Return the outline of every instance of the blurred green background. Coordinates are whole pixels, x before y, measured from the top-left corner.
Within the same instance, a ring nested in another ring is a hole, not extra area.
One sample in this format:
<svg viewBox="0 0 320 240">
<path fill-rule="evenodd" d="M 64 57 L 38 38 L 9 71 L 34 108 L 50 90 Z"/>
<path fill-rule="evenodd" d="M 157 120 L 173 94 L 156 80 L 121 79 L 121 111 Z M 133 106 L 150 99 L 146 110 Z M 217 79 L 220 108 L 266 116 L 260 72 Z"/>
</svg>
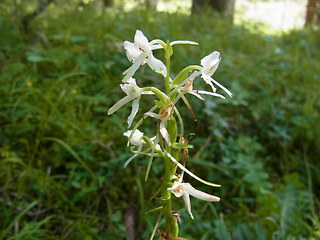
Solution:
<svg viewBox="0 0 320 240">
<path fill-rule="evenodd" d="M 161 161 L 155 160 L 148 181 L 144 182 L 147 159 L 139 157 L 124 170 L 123 165 L 131 153 L 122 134 L 127 129 L 126 121 L 131 106 L 127 106 L 107 117 L 106 110 L 124 95 L 119 86 L 123 71 L 130 66 L 122 46 L 124 40 L 132 41 L 136 30 L 140 28 L 149 39 L 190 40 L 198 42 L 199 46 L 176 46 L 173 59 L 173 76 L 186 66 L 199 63 L 201 58 L 215 50 L 221 51 L 222 61 L 214 77 L 231 91 L 235 97 L 225 100 L 207 97 L 205 103 L 189 97 L 198 121 L 194 122 L 192 117 L 183 104 L 179 105 L 186 123 L 186 133 L 195 133 L 194 149 L 190 150 L 188 168 L 206 180 L 222 184 L 221 189 L 209 188 L 189 178 L 190 182 L 199 189 L 221 197 L 221 202 L 214 204 L 191 199 L 195 221 L 186 212 L 182 199 L 176 199 L 174 208 L 181 213 L 181 235 L 188 239 L 238 239 L 320 239 L 320 215 L 320 132 L 319 128 L 320 92 L 320 34 L 318 22 L 310 23 L 300 29 L 275 34 L 265 31 L 265 25 L 248 21 L 232 25 L 233 15 L 220 8 L 220 13 L 207 6 L 191 11 L 191 1 L 158 1 L 175 11 L 158 11 L 151 1 L 49 0 L 1 0 L 0 6 L 0 239 L 12 240 L 95 239 L 149 239 L 157 214 L 144 214 L 156 205 L 156 200 L 149 200 L 160 187 L 162 169 Z M 137 74 L 139 85 L 155 85 L 161 88 L 160 79 L 143 66 Z M 140 115 L 149 108 L 149 103 L 142 100 Z M 198 90 L 209 87 L 199 82 Z M 154 122 L 146 121 L 145 127 L 152 127 Z M 162 60 L 161 50 L 155 54 Z"/>
</svg>

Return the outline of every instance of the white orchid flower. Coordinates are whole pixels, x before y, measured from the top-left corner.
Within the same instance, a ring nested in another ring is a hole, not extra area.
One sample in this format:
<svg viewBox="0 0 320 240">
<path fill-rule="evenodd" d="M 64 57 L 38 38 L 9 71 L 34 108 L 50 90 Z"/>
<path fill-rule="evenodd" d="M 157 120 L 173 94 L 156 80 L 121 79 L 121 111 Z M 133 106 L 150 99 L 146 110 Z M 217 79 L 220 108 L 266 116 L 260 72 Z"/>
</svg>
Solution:
<svg viewBox="0 0 320 240">
<path fill-rule="evenodd" d="M 141 151 L 143 146 L 145 143 L 145 142 L 142 138 L 144 134 L 140 131 L 137 128 L 132 134 L 132 130 L 130 130 L 126 131 L 123 135 L 129 138 L 129 143 L 131 143 L 133 145 L 138 147 L 137 152 L 139 152 Z M 136 153 L 125 162 L 124 167 L 126 167 L 132 160 L 138 156 L 138 153 Z"/>
<path fill-rule="evenodd" d="M 153 137 L 148 140 L 154 145 L 142 151 L 143 145 L 147 143 L 143 140 L 144 133 L 143 133 L 137 129 L 135 130 L 130 130 L 126 131 L 123 135 L 127 137 L 128 137 L 128 142 L 133 145 L 138 147 L 136 151 L 133 151 L 134 155 L 127 160 L 124 165 L 125 168 L 132 160 L 136 158 L 139 154 L 148 155 L 150 156 L 149 163 L 147 170 L 147 173 L 149 173 L 152 162 L 153 157 L 158 155 L 154 152 L 157 151 L 161 151 L 160 145 L 158 144 L 158 140 L 156 136 Z"/>
<path fill-rule="evenodd" d="M 220 197 L 214 196 L 198 190 L 193 187 L 192 187 L 190 183 L 182 183 L 183 174 L 182 174 L 179 180 L 174 182 L 173 187 L 167 189 L 177 197 L 181 197 L 182 196 L 185 203 L 186 208 L 192 219 L 194 219 L 191 210 L 190 195 L 196 198 L 207 201 L 216 202 L 220 201 Z"/>
<path fill-rule="evenodd" d="M 202 94 L 214 96 L 219 97 L 225 99 L 225 97 L 223 95 L 215 93 L 216 92 L 210 92 L 202 90 L 194 90 L 193 87 L 193 83 L 194 79 L 195 78 L 191 79 L 184 85 L 184 92 L 191 94 L 195 96 L 201 100 L 206 100 L 200 95 Z"/>
<path fill-rule="evenodd" d="M 146 94 L 153 94 L 153 92 L 149 91 L 145 91 L 141 88 L 138 87 L 134 78 L 129 78 L 126 84 L 120 84 L 121 89 L 128 95 L 121 99 L 114 105 L 108 110 L 108 115 L 112 114 L 124 105 L 131 101 L 132 101 L 132 110 L 127 120 L 128 124 L 128 127 L 130 127 L 134 118 L 138 112 L 140 97 L 141 99 L 141 95 Z"/>
<path fill-rule="evenodd" d="M 127 41 L 124 42 L 124 46 L 128 60 L 134 64 L 130 67 L 124 72 L 125 76 L 122 81 L 126 83 L 130 76 L 131 78 L 140 66 L 146 63 L 153 69 L 157 72 L 161 73 L 165 78 L 167 74 L 166 66 L 163 63 L 163 62 L 155 58 L 152 53 L 152 50 L 162 48 L 161 45 L 149 42 L 148 40 L 140 30 L 137 30 L 134 39 L 134 43 Z"/>
<path fill-rule="evenodd" d="M 144 134 L 145 133 L 143 133 L 139 130 L 138 129 L 136 130 L 132 133 L 132 130 L 130 130 L 126 131 L 123 135 L 129 138 L 129 143 L 130 143 L 135 146 L 139 146 L 138 147 L 144 144 L 145 144 L 145 142 L 142 138 Z"/>
<path fill-rule="evenodd" d="M 169 134 L 166 128 L 167 124 L 167 119 L 168 121 L 173 114 L 174 112 L 174 107 L 173 103 L 169 103 L 168 106 L 161 108 L 158 114 L 152 112 L 148 112 L 144 114 L 147 116 L 149 116 L 160 120 L 160 132 L 162 136 L 168 144 L 170 147 L 171 145 L 171 143 Z"/>
<path fill-rule="evenodd" d="M 220 87 L 223 90 L 231 97 L 232 97 L 232 93 L 222 85 L 215 80 L 211 77 L 217 69 L 221 59 L 220 54 L 218 51 L 215 51 L 201 59 L 201 63 L 202 67 L 201 74 L 201 76 L 207 84 L 209 84 L 212 88 L 213 92 L 216 92 L 216 88 L 214 87 L 213 83 Z"/>
</svg>

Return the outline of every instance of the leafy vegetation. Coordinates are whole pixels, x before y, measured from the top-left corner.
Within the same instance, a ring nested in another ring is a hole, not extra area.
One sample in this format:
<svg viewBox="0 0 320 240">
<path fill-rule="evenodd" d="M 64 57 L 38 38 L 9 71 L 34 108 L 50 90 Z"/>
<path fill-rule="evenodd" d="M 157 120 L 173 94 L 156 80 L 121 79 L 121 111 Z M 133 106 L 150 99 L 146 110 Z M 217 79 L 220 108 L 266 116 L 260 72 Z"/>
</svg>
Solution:
<svg viewBox="0 0 320 240">
<path fill-rule="evenodd" d="M 45 15 L 38 16 L 31 24 L 33 31 L 28 34 L 23 33 L 20 23 L 7 8 L 1 8 L 0 29 L 2 36 L 0 40 L 0 179 L 1 183 L 0 212 L 0 239 L 126 239 L 127 232 L 134 230 L 138 239 L 149 239 L 157 216 L 152 213 L 146 214 L 157 200 L 148 201 L 156 192 L 161 180 L 161 166 L 156 160 L 146 183 L 144 181 L 147 159 L 138 158 L 128 167 L 123 169 L 124 162 L 131 154 L 126 148 L 126 139 L 121 135 L 124 131 L 129 108 L 119 110 L 118 114 L 107 117 L 106 110 L 120 98 L 118 86 L 122 76 L 122 71 L 130 65 L 122 48 L 122 41 L 132 38 L 136 29 L 140 29 L 151 39 L 157 38 L 173 40 L 186 39 L 199 42 L 199 46 L 175 47 L 174 66 L 180 69 L 186 64 L 192 64 L 209 52 L 216 50 L 222 52 L 222 61 L 215 77 L 232 91 L 235 96 L 230 100 L 207 99 L 202 103 L 189 99 L 197 115 L 196 123 L 186 107 L 183 116 L 194 127 L 186 133 L 195 133 L 197 138 L 192 142 L 196 148 L 190 151 L 189 168 L 209 181 L 221 183 L 222 188 L 212 193 L 221 197 L 220 204 L 205 203 L 192 199 L 194 221 L 189 218 L 182 201 L 173 208 L 181 211 L 181 234 L 189 239 L 314 239 L 320 238 L 319 207 L 320 167 L 318 162 L 320 154 L 320 133 L 318 125 L 320 118 L 319 72 L 320 60 L 319 30 L 307 29 L 294 31 L 279 37 L 262 34 L 255 26 L 235 26 L 211 13 L 196 16 L 140 11 L 124 12 L 113 9 L 102 15 L 89 6 L 81 10 L 69 7 L 61 8 L 50 7 Z M 142 81 L 158 81 L 150 75 Z M 141 101 L 142 107 L 148 108 L 148 103 Z M 194 182 L 197 187 L 201 189 L 200 183 Z M 129 217 L 136 219 L 130 224 Z"/>
</svg>

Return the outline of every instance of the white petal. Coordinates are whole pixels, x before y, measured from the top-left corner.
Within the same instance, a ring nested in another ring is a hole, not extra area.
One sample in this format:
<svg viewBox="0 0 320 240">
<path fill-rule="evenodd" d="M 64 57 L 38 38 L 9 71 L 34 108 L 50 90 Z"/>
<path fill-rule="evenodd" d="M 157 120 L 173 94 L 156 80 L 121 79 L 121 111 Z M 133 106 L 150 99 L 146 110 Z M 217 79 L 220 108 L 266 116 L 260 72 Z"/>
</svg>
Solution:
<svg viewBox="0 0 320 240">
<path fill-rule="evenodd" d="M 116 111 L 124 105 L 129 102 L 133 100 L 133 98 L 128 96 L 125 97 L 121 99 L 108 110 L 108 115 L 109 115 Z"/>
<path fill-rule="evenodd" d="M 163 62 L 157 59 L 151 54 L 147 60 L 147 64 L 153 69 L 157 72 L 161 73 L 165 78 L 167 74 L 167 70 L 166 67 Z"/>
<path fill-rule="evenodd" d="M 232 97 L 232 93 L 226 88 L 218 82 L 216 80 L 212 79 L 211 80 L 211 81 L 221 88 L 223 90 L 231 97 Z"/>
<path fill-rule="evenodd" d="M 163 49 L 163 46 L 159 44 L 153 44 L 151 47 L 152 50 L 161 49 Z"/>
<path fill-rule="evenodd" d="M 177 181 L 176 181 L 171 188 L 166 189 L 170 191 L 177 197 L 177 198 L 182 196 L 184 194 L 182 184 L 181 186 L 181 182 Z"/>
<path fill-rule="evenodd" d="M 203 100 L 205 100 L 201 95 L 196 92 L 198 91 L 193 91 L 189 92 L 189 93 L 195 96 L 201 100 L 205 101 Z"/>
<path fill-rule="evenodd" d="M 129 61 L 132 62 L 139 56 L 141 52 L 139 50 L 134 44 L 128 41 L 125 41 L 123 44 L 126 51 L 126 54 Z"/>
<path fill-rule="evenodd" d="M 178 44 L 185 44 L 194 45 L 198 45 L 198 43 L 193 41 L 185 40 L 176 40 L 178 41 L 174 41 L 169 44 L 172 46 Z"/>
<path fill-rule="evenodd" d="M 180 163 L 170 154 L 164 149 L 163 150 L 163 151 L 168 158 L 169 156 L 169 159 L 173 162 L 182 170 L 192 177 L 201 182 L 207 185 L 216 187 L 220 187 L 221 185 L 216 184 L 208 182 L 202 179 L 194 174 L 185 167 Z"/>
<path fill-rule="evenodd" d="M 140 93 L 142 94 L 147 95 L 151 95 L 155 94 L 151 91 L 144 91 L 142 92 Z"/>
<path fill-rule="evenodd" d="M 140 88 L 138 87 L 134 78 L 130 77 L 126 82 L 126 84 L 120 84 L 121 89 L 129 96 L 133 97 L 137 97 L 140 96 Z"/>
<path fill-rule="evenodd" d="M 139 88 L 138 87 L 136 83 L 136 80 L 134 78 L 130 77 L 127 81 L 127 83 L 135 87 L 135 88 Z"/>
<path fill-rule="evenodd" d="M 143 63 L 145 61 L 146 57 L 145 53 L 141 53 L 133 62 L 132 66 L 127 69 L 123 74 L 126 74 L 122 81 L 123 82 L 127 82 L 134 74 L 137 70 Z"/>
<path fill-rule="evenodd" d="M 214 65 L 214 64 L 219 62 L 220 53 L 217 51 L 215 51 L 201 59 L 201 65 L 204 66 Z"/>
<path fill-rule="evenodd" d="M 191 209 L 190 198 L 188 193 L 184 193 L 183 197 L 184 203 L 185 201 L 185 206 L 192 219 L 194 219 L 193 215 L 192 214 Z"/>
<path fill-rule="evenodd" d="M 220 201 L 220 198 L 213 195 L 208 194 L 204 192 L 198 190 L 193 187 L 188 183 L 182 183 L 183 187 L 183 191 L 191 195 L 192 196 L 202 200 L 214 202 L 216 202 Z"/>
<path fill-rule="evenodd" d="M 211 92 L 200 90 L 196 91 L 200 94 L 204 94 L 218 97 L 225 99 L 225 97 L 223 95 Z"/>
<path fill-rule="evenodd" d="M 201 76 L 207 84 L 211 86 L 213 92 L 216 92 L 217 89 L 215 87 L 212 82 L 213 79 L 211 77 L 204 75 L 206 76 L 203 75 Z"/>
<path fill-rule="evenodd" d="M 169 134 L 165 126 L 166 121 L 161 121 L 160 124 L 160 132 L 163 137 L 168 144 L 170 147 L 171 145 Z"/>
<path fill-rule="evenodd" d="M 151 45 L 150 45 L 148 40 L 140 30 L 137 30 L 134 39 L 134 43 L 135 45 L 140 51 L 144 51 L 148 56 L 151 54 Z"/>
<path fill-rule="evenodd" d="M 129 142 L 133 145 L 138 146 L 143 145 L 145 142 L 142 138 L 144 134 L 142 132 L 137 129 L 132 133 L 132 130 L 130 130 L 126 131 L 123 135 L 129 138 Z"/>
<path fill-rule="evenodd" d="M 147 45 L 149 44 L 149 42 L 147 38 L 145 36 L 140 30 L 136 30 L 136 32 L 134 38 L 134 42 L 138 44 Z"/>
<path fill-rule="evenodd" d="M 156 154 L 154 154 L 158 144 L 159 140 L 158 135 L 155 136 L 149 139 L 153 142 L 152 150 L 151 151 L 149 160 L 146 172 L 145 181 L 147 181 L 150 170 L 152 165 L 153 159 L 155 155 Z"/>
<path fill-rule="evenodd" d="M 132 122 L 138 111 L 139 107 L 139 105 L 140 97 L 136 98 L 134 101 L 133 99 L 132 105 L 132 109 L 131 113 L 128 118 L 127 120 L 128 124 L 128 129 L 131 126 Z"/>
<path fill-rule="evenodd" d="M 220 57 L 220 53 L 216 51 L 212 53 L 205 57 L 201 60 L 201 64 L 203 67 L 203 69 L 201 71 L 203 75 L 205 75 L 212 76 L 218 67 L 219 63 L 221 59 Z"/>
<path fill-rule="evenodd" d="M 143 114 L 146 116 L 148 116 L 153 118 L 160 119 L 159 114 L 158 114 L 151 112 L 147 112 Z"/>
</svg>

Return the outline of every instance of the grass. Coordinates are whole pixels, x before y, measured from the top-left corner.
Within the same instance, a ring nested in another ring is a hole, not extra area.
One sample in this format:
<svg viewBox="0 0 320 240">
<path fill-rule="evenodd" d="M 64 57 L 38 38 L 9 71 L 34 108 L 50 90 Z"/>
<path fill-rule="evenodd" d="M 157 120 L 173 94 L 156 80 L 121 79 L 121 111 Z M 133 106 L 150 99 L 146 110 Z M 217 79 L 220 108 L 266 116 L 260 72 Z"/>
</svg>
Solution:
<svg viewBox="0 0 320 240">
<path fill-rule="evenodd" d="M 219 50 L 222 54 L 222 62 L 214 77 L 234 92 L 234 98 L 230 100 L 220 100 L 207 98 L 206 103 L 190 100 L 199 121 L 195 124 L 187 109 L 181 114 L 190 123 L 186 133 L 193 132 L 198 136 L 193 143 L 196 147 L 190 151 L 190 168 L 209 181 L 221 183 L 223 187 L 219 190 L 209 189 L 222 198 L 221 203 L 213 205 L 192 199 L 193 212 L 196 220 L 192 221 L 187 215 L 181 199 L 176 200 L 174 207 L 179 210 L 183 221 L 180 225 L 182 236 L 189 239 L 316 239 L 320 236 L 319 211 L 319 161 L 320 147 L 318 126 L 319 118 L 319 31 L 307 28 L 278 37 L 261 34 L 257 28 L 254 32 L 247 30 L 253 26 L 234 26 L 215 15 L 190 16 L 164 13 L 107 11 L 104 16 L 96 15 L 94 8 L 86 7 L 80 12 L 71 8 L 52 7 L 32 23 L 33 32 L 28 36 L 22 33 L 9 5 L 2 9 L 0 31 L 4 34 L 0 40 L 0 96 L 0 178 L 1 182 L 0 215 L 0 239 L 126 239 L 126 229 L 133 228 L 139 239 L 148 239 L 157 218 L 156 213 L 144 214 L 155 206 L 157 199 L 149 200 L 156 191 L 161 179 L 162 165 L 156 159 L 146 184 L 144 178 L 148 159 L 138 159 L 124 170 L 122 165 L 131 154 L 122 135 L 126 127 L 126 118 L 130 110 L 126 107 L 110 117 L 106 116 L 106 110 L 120 98 L 121 91 L 118 86 L 124 69 L 130 65 L 121 46 L 123 40 L 132 40 L 135 30 L 140 28 L 150 39 L 157 38 L 173 40 L 186 39 L 200 42 L 198 47 L 187 46 L 175 47 L 173 74 L 188 64 L 193 64 L 213 50 Z M 135 219 L 135 225 L 123 223 L 129 216 Z M 147 84 L 158 80 L 150 76 L 142 80 Z M 204 187 L 189 179 L 199 189 Z M 144 102 L 143 108 L 148 109 L 148 104 Z M 199 82 L 199 88 L 206 87 Z"/>
</svg>

